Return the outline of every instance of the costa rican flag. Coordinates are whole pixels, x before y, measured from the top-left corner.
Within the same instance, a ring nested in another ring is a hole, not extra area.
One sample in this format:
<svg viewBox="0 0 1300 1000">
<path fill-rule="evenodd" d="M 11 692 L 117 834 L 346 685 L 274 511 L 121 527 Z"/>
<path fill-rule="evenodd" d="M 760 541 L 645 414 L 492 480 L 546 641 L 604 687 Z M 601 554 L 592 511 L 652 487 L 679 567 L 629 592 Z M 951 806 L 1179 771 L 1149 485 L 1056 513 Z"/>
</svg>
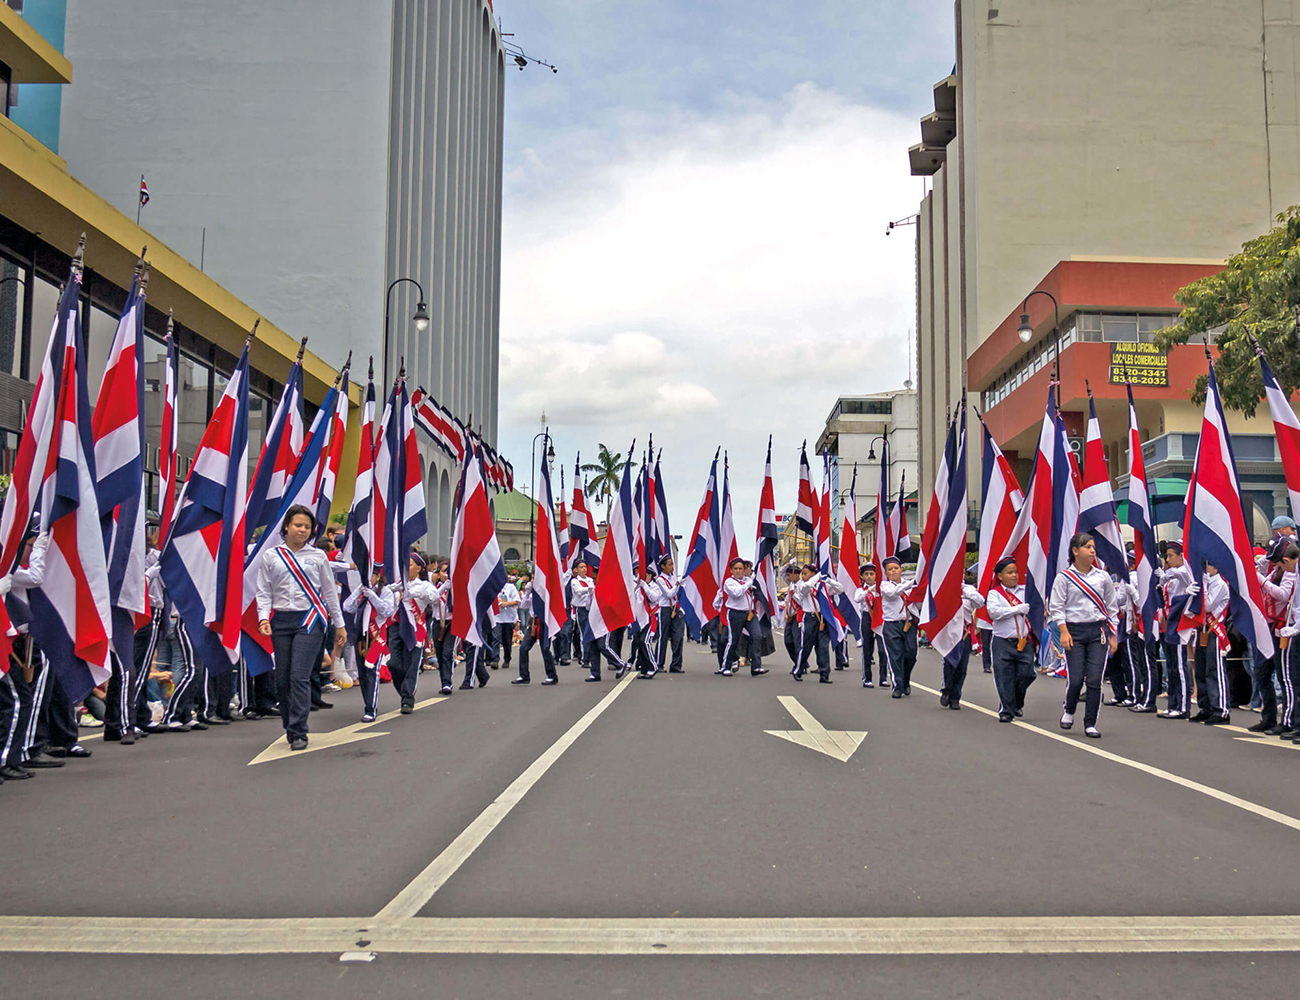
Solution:
<svg viewBox="0 0 1300 1000">
<path fill-rule="evenodd" d="M 177 365 L 173 332 L 173 320 L 169 313 L 165 342 L 166 350 L 162 415 L 160 437 L 158 490 L 157 507 L 160 523 L 157 543 L 160 549 L 165 543 L 173 521 L 177 489 L 178 462 L 177 458 L 178 424 L 177 397 Z"/>
<path fill-rule="evenodd" d="M 925 521 L 915 574 L 915 584 L 907 599 L 913 603 L 922 601 L 928 592 L 929 584 L 929 560 L 934 552 L 944 512 L 948 506 L 949 480 L 955 474 L 947 446 L 936 473 L 934 489 Z M 955 440 L 956 416 L 955 414 L 949 432 L 947 445 L 952 445 Z"/>
<path fill-rule="evenodd" d="M 798 489 L 795 516 L 797 528 L 810 535 L 814 534 L 815 524 L 815 509 L 816 501 L 811 481 L 811 475 L 805 440 L 801 448 Z"/>
<path fill-rule="evenodd" d="M 248 491 L 245 519 L 250 537 L 259 528 L 266 530 L 279 527 L 271 523 L 282 505 L 286 485 L 296 470 L 302 450 L 302 359 L 306 342 L 304 337 L 297 359 L 291 369 L 270 422 Z"/>
<path fill-rule="evenodd" d="M 830 512 L 831 470 L 829 455 L 823 455 L 823 485 L 816 498 L 814 525 L 817 547 L 819 571 L 825 577 L 832 577 L 836 572 L 832 559 L 831 544 L 831 516 Z M 836 644 L 844 640 L 847 629 L 847 623 L 824 586 L 819 586 L 817 593 L 818 603 L 824 620 L 831 630 L 831 641 Z"/>
<path fill-rule="evenodd" d="M 144 175 L 142 175 L 140 180 L 139 197 L 139 207 L 142 208 L 149 203 L 150 197 Z"/>
<path fill-rule="evenodd" d="M 884 579 L 883 560 L 894 555 L 894 536 L 892 532 L 892 509 L 889 503 L 889 456 L 888 440 L 883 438 L 876 510 L 876 519 L 873 543 L 872 564 L 875 569 L 876 578 L 875 599 L 872 606 L 871 628 L 878 633 L 883 625 L 882 598 L 880 586 Z"/>
<path fill-rule="evenodd" d="M 943 504 L 937 512 L 935 530 L 931 534 L 929 523 L 925 534 L 932 540 L 928 552 L 923 546 L 922 555 L 926 567 L 925 588 L 921 602 L 921 623 L 933 646 L 947 662 L 956 664 L 964 637 L 964 618 L 962 608 L 962 590 L 967 542 L 966 421 L 966 401 L 964 395 L 950 427 L 940 470 L 945 486 Z"/>
<path fill-rule="evenodd" d="M 569 529 L 571 543 L 570 550 L 570 564 L 575 566 L 578 561 L 583 561 L 593 570 L 598 570 L 601 560 L 594 528 L 594 522 L 587 506 L 585 484 L 581 478 L 580 453 L 575 463 L 575 484 L 573 492 Z"/>
<path fill-rule="evenodd" d="M 1288 395 L 1283 391 L 1266 361 L 1262 350 L 1255 344 L 1266 396 L 1275 430 L 1275 434 L 1288 491 L 1292 518 L 1300 521 L 1300 422 L 1290 404 Z"/>
<path fill-rule="evenodd" d="M 415 430 L 403 379 L 400 375 L 387 409 L 389 418 L 382 430 L 374 468 L 375 508 L 383 507 L 382 555 L 385 580 L 391 584 L 404 580 L 408 552 L 427 532 L 427 523 Z M 404 615 L 401 619 L 404 639 L 414 645 L 414 636 Z"/>
<path fill-rule="evenodd" d="M 633 522 L 633 475 L 631 471 L 631 457 L 634 451 L 634 441 L 628 451 L 617 498 L 613 506 L 588 619 L 588 640 L 596 640 L 621 627 L 631 625 L 636 617 L 634 609 L 639 591 L 634 575 Z"/>
<path fill-rule="evenodd" d="M 889 528 L 893 544 L 893 555 L 901 561 L 906 561 L 912 558 L 913 547 L 907 524 L 905 509 L 905 469 L 900 476 L 900 488 L 898 496 L 889 516 Z"/>
<path fill-rule="evenodd" d="M 653 476 L 653 513 L 651 534 L 654 545 L 654 565 L 666 555 L 672 556 L 672 539 L 669 516 L 666 499 L 666 491 L 661 469 L 662 448 L 656 458 Z"/>
<path fill-rule="evenodd" d="M 861 586 L 859 569 L 860 561 L 858 542 L 856 503 L 856 478 L 857 470 L 855 464 L 849 494 L 842 511 L 840 547 L 836 578 L 845 591 L 836 597 L 835 603 L 838 611 L 849 629 L 857 639 L 862 639 L 862 621 L 854 600 L 855 593 Z"/>
<path fill-rule="evenodd" d="M 725 450 L 723 456 L 724 473 L 722 486 L 717 556 L 718 562 L 714 572 L 720 586 L 729 574 L 730 563 L 739 556 L 734 523 L 729 485 L 729 464 Z"/>
<path fill-rule="evenodd" d="M 286 486 L 285 495 L 268 529 L 262 533 L 245 562 L 245 572 L 243 580 L 243 596 L 241 648 L 250 673 L 255 676 L 267 672 L 273 668 L 271 639 L 260 634 L 256 602 L 257 577 L 265 553 L 281 543 L 280 527 L 289 509 L 296 504 L 303 504 L 303 498 L 310 494 L 324 450 L 328 443 L 325 434 L 316 434 L 310 439 L 293 478 Z M 337 400 L 338 388 L 337 384 L 327 393 L 320 412 L 332 412 Z M 326 618 L 326 628 L 331 627 Z"/>
<path fill-rule="evenodd" d="M 570 560 L 571 542 L 568 527 L 569 523 L 568 519 L 566 501 L 566 490 L 562 465 L 560 471 L 561 480 L 560 499 L 557 515 L 556 531 L 560 542 L 561 569 L 563 573 L 571 573 L 572 567 Z"/>
<path fill-rule="evenodd" d="M 779 600 L 775 570 L 775 556 L 779 539 L 779 530 L 777 526 L 771 467 L 772 438 L 769 434 L 763 485 L 760 494 L 760 502 L 756 532 L 756 545 L 754 561 L 754 586 L 760 605 L 760 613 L 769 617 L 773 628 L 783 627 L 783 609 Z"/>
<path fill-rule="evenodd" d="M 541 464 L 541 495 L 537 502 L 537 530 L 535 542 L 535 562 L 532 586 L 532 608 L 534 616 L 544 624 L 548 635 L 555 636 L 568 620 L 564 592 L 562 559 L 557 529 L 554 519 L 554 506 L 550 474 L 548 464 L 544 458 Z"/>
<path fill-rule="evenodd" d="M 1106 571 L 1115 574 L 1121 581 L 1128 582 L 1128 574 L 1126 552 L 1119 526 L 1113 492 L 1111 488 L 1103 443 L 1092 394 L 1089 387 L 1089 418 L 1087 430 L 1083 487 L 1079 498 L 1080 510 L 1077 522 L 1077 531 L 1093 534 L 1097 559 Z"/>
<path fill-rule="evenodd" d="M 1127 521 L 1133 532 L 1136 569 L 1136 585 L 1145 645 L 1154 649 L 1158 639 L 1155 623 L 1157 600 L 1156 581 L 1156 556 L 1157 548 L 1151 515 L 1143 453 L 1131 384 L 1127 388 L 1129 408 L 1129 428 L 1128 457 L 1129 471 Z"/>
<path fill-rule="evenodd" d="M 501 555 L 487 498 L 480 457 L 475 450 L 466 453 L 458 490 L 461 501 L 454 524 L 451 548 L 452 615 L 451 632 L 477 648 L 488 645 L 487 633 L 493 625 L 492 606 L 508 579 Z"/>
<path fill-rule="evenodd" d="M 248 376 L 250 336 L 200 443 L 184 487 L 172 531 L 160 556 L 160 572 L 174 605 L 185 624 L 197 652 L 210 671 L 218 671 L 222 663 L 234 664 L 238 661 L 244 597 L 248 447 Z"/>
<path fill-rule="evenodd" d="M 149 619 L 145 574 L 144 445 L 143 423 L 144 377 L 142 362 L 144 327 L 144 288 L 148 275 L 141 260 L 110 348 L 105 374 L 91 421 L 97 482 L 96 493 L 105 533 L 114 650 L 120 663 L 130 666 L 134 661 L 134 631 Z"/>
<path fill-rule="evenodd" d="M 347 579 L 350 591 L 370 582 L 371 570 L 369 547 L 369 524 L 372 501 L 375 399 L 373 372 L 373 359 L 371 357 L 366 391 L 361 414 L 361 433 L 358 449 L 358 459 L 354 484 L 354 494 L 344 533 L 343 562 L 357 567 L 348 572 Z M 349 639 L 355 642 L 361 633 L 366 615 L 359 612 L 349 624 Z"/>
<path fill-rule="evenodd" d="M 346 433 L 346 427 L 349 405 L 349 372 L 350 354 L 341 376 L 340 386 L 329 431 L 328 456 L 323 454 L 315 507 L 317 524 L 315 540 L 323 536 L 332 506 Z"/>
<path fill-rule="evenodd" d="M 690 538 L 681 574 L 680 603 L 688 630 L 695 641 L 700 641 L 702 627 L 719 615 L 714 605 L 720 583 L 716 572 L 718 539 L 721 515 L 717 484 L 717 466 L 721 449 L 718 448 L 712 463 L 705 491 Z"/>
<path fill-rule="evenodd" d="M 1063 426 L 1056 409 L 1056 382 L 1049 389 L 1047 407 L 1029 483 L 1016 527 L 997 559 L 1010 555 L 1023 567 L 1030 624 L 1036 635 L 1044 635 L 1046 603 L 1056 576 L 1065 566 L 1069 556 L 1068 542 L 1076 527 L 1079 503 Z M 1051 656 L 1050 643 L 1042 642 L 1039 656 Z"/>
<path fill-rule="evenodd" d="M 450 412 L 439 406 L 422 387 L 417 387 L 411 398 L 411 405 L 416 425 L 428 436 L 433 443 L 457 461 L 463 463 L 466 445 L 465 433 Z"/>
<path fill-rule="evenodd" d="M 1253 646 L 1257 664 L 1268 660 L 1274 653 L 1273 637 L 1263 610 L 1263 593 L 1254 565 L 1251 540 L 1243 510 L 1241 489 L 1212 360 L 1206 351 L 1209 373 L 1205 408 L 1186 520 L 1184 548 L 1195 580 L 1201 585 L 1205 562 L 1215 566 L 1230 590 L 1229 614 L 1235 627 Z M 1193 599 L 1199 610 L 1203 593 L 1198 593 Z"/>
<path fill-rule="evenodd" d="M 639 473 L 638 472 L 633 494 L 633 509 L 632 532 L 635 576 L 643 581 L 647 575 L 647 555 L 646 548 L 648 533 L 648 521 L 647 506 L 649 502 L 650 485 L 648 480 L 649 467 L 644 452 Z"/>
<path fill-rule="evenodd" d="M 43 586 L 28 593 L 33 617 L 28 626 L 55 669 L 69 699 L 75 703 L 110 677 L 111 600 L 106 558 L 104 529 L 100 519 L 96 490 L 97 481 L 84 349 L 81 341 L 77 299 L 81 286 L 81 263 L 78 254 L 58 311 L 62 329 L 53 334 L 51 349 L 61 352 L 57 397 L 49 430 L 52 436 L 40 489 L 41 526 L 49 535 Z M 54 376 L 54 367 L 48 354 L 49 375 Z"/>
<path fill-rule="evenodd" d="M 1024 496 L 1008 461 L 980 415 L 982 438 L 982 477 L 977 588 L 985 597 L 993 585 L 994 569 L 1015 529 L 1024 500 Z M 989 621 L 982 607 L 976 615 L 982 620 Z"/>
</svg>

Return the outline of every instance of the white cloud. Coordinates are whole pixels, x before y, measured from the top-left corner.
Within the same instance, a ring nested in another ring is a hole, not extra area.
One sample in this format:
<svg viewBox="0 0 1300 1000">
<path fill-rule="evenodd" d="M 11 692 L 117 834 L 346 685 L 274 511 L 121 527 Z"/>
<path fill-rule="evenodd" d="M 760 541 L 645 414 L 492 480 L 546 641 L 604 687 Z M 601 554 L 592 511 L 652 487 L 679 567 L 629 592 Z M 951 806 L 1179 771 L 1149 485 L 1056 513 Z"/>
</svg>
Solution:
<svg viewBox="0 0 1300 1000">
<path fill-rule="evenodd" d="M 551 184 L 560 184 L 566 147 L 572 161 L 591 162 L 591 142 L 604 142 L 602 168 L 573 175 L 539 201 L 534 177 L 514 178 L 532 197 L 519 205 L 507 194 L 502 289 L 502 444 L 507 454 L 523 454 L 544 408 L 561 453 L 594 452 L 597 438 L 619 449 L 651 432 L 663 450 L 676 531 L 687 530 L 716 445 L 731 450 L 737 522 L 742 539 L 752 530 L 765 438 L 774 432 L 778 507 L 792 505 L 798 443 L 816 438 L 837 395 L 895 388 L 907 375 L 907 333 L 914 320 L 914 253 L 911 230 L 886 238 L 884 224 L 915 209 L 920 190 L 907 171 L 906 148 L 915 139 L 916 121 L 856 103 L 810 85 L 799 86 L 777 103 L 736 102 L 724 116 L 707 119 L 675 113 L 658 122 L 641 117 L 617 123 L 613 137 L 577 132 L 525 157 L 519 173 L 544 169 Z"/>
</svg>

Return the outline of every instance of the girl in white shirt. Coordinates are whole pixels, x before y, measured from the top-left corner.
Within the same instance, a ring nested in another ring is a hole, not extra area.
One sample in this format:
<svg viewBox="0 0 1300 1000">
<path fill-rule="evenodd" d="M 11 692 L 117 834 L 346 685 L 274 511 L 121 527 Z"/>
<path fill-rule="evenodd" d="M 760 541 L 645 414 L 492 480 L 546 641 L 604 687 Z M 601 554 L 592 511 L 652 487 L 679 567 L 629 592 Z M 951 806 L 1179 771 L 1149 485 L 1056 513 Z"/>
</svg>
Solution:
<svg viewBox="0 0 1300 1000">
<path fill-rule="evenodd" d="M 988 592 L 986 606 L 991 623 L 992 665 L 995 685 L 1000 699 L 999 722 L 1009 723 L 1023 714 L 1023 705 L 1028 688 L 1036 678 L 1035 659 L 1036 644 L 1030 627 L 1024 587 L 1019 585 L 1018 566 L 1012 557 L 1004 557 L 995 566 L 995 581 Z"/>
<path fill-rule="evenodd" d="M 1092 535 L 1081 531 L 1070 540 L 1071 565 L 1058 574 L 1053 584 L 1047 611 L 1048 619 L 1059 625 L 1061 645 L 1068 662 L 1068 684 L 1060 727 L 1067 730 L 1072 727 L 1081 691 L 1086 683 L 1085 734 L 1091 738 L 1100 738 L 1097 722 L 1101 699 L 1101 686 L 1108 652 L 1114 654 L 1118 646 L 1117 626 L 1118 610 L 1114 583 L 1109 574 L 1095 564 L 1095 547 Z"/>
<path fill-rule="evenodd" d="M 394 689 L 399 694 L 402 715 L 413 712 L 424 647 L 427 637 L 427 611 L 438 603 L 438 594 L 434 585 L 428 581 L 427 559 L 417 548 L 409 552 L 407 578 L 403 583 L 390 584 L 383 593 L 392 603 L 395 613 L 388 625 L 387 640 L 389 655 L 389 669 Z"/>
<path fill-rule="evenodd" d="M 941 689 L 940 704 L 953 710 L 959 710 L 961 696 L 968 668 L 971 651 L 971 624 L 973 620 L 975 609 L 984 606 L 985 600 L 976 588 L 972 585 L 975 581 L 975 573 L 972 569 L 967 571 L 962 586 L 962 610 L 963 632 L 956 662 L 951 663 L 945 658 L 943 670 L 943 685 Z"/>
</svg>

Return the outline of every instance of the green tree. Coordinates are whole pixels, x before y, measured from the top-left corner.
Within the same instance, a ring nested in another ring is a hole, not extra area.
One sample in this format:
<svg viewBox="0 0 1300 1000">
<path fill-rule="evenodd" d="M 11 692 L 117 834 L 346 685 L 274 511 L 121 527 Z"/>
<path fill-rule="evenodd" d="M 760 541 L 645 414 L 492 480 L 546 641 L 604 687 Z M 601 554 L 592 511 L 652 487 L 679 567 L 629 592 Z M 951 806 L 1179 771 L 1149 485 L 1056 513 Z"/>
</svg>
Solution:
<svg viewBox="0 0 1300 1000">
<path fill-rule="evenodd" d="M 623 469 L 623 456 L 619 453 L 613 453 L 602 443 L 598 443 L 599 451 L 597 462 L 584 464 L 581 471 L 595 473 L 585 489 L 588 496 L 606 502 L 606 523 L 609 523 L 612 513 L 612 501 L 619 488 Z M 631 462 L 630 468 L 635 469 L 639 463 Z"/>
<path fill-rule="evenodd" d="M 1201 339 L 1217 328 L 1223 328 L 1218 340 L 1219 355 L 1214 368 L 1225 405 L 1252 417 L 1265 392 L 1251 339 L 1258 343 L 1284 391 L 1290 393 L 1300 386 L 1300 354 L 1297 350 L 1297 327 L 1300 322 L 1300 206 L 1293 206 L 1278 216 L 1278 226 L 1243 245 L 1220 272 L 1191 283 L 1178 291 L 1174 298 L 1182 307 L 1176 324 L 1156 333 L 1155 344 L 1163 349 Z M 1189 391 L 1193 402 L 1204 403 L 1209 375 L 1200 375 Z"/>
</svg>

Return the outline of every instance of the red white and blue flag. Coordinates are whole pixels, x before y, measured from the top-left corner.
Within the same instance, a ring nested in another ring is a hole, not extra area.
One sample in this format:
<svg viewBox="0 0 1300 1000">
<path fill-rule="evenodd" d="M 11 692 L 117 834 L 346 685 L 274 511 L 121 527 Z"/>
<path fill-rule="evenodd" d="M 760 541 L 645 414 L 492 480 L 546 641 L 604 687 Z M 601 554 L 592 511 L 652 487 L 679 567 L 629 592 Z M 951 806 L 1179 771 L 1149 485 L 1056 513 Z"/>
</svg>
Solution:
<svg viewBox="0 0 1300 1000">
<path fill-rule="evenodd" d="M 681 570 L 680 603 L 688 630 L 693 640 L 700 641 L 702 628 L 719 614 L 714 604 L 720 584 L 716 569 L 718 560 L 717 552 L 721 518 L 720 501 L 717 485 L 717 469 L 720 452 L 719 448 L 712 463 L 705 491 L 689 541 Z"/>
<path fill-rule="evenodd" d="M 481 458 L 476 449 L 467 451 L 458 489 L 461 500 L 454 523 L 451 546 L 452 617 L 451 632 L 473 646 L 488 646 L 488 634 L 494 623 L 491 606 L 508 580 L 495 532 L 492 513 L 488 503 Z"/>
<path fill-rule="evenodd" d="M 159 514 L 159 528 L 157 544 L 161 548 L 165 543 L 173 521 L 178 482 L 178 466 L 177 447 L 179 428 L 177 402 L 177 362 L 173 337 L 173 320 L 169 314 L 165 341 L 166 351 L 160 436 L 157 510 Z"/>
<path fill-rule="evenodd" d="M 561 569 L 566 574 L 572 572 L 572 563 L 570 557 L 572 542 L 569 532 L 569 520 L 567 510 L 567 498 L 563 467 L 561 465 L 560 472 L 561 484 L 559 493 L 560 499 L 557 515 L 556 531 L 560 541 Z"/>
<path fill-rule="evenodd" d="M 420 386 L 411 395 L 411 405 L 416 425 L 427 435 L 434 444 L 458 462 L 463 463 L 467 445 L 466 434 L 463 426 L 451 413 L 441 406 Z"/>
<path fill-rule="evenodd" d="M 671 543 L 671 532 L 666 501 L 666 492 L 661 470 L 662 448 L 655 458 L 653 471 L 650 480 L 649 536 L 647 543 L 647 557 L 649 565 L 657 568 L 659 560 L 664 556 L 672 554 Z"/>
<path fill-rule="evenodd" d="M 855 464 L 850 489 L 846 501 L 842 504 L 839 558 L 836 567 L 836 579 L 844 589 L 842 594 L 837 595 L 835 603 L 848 628 L 858 640 L 862 638 L 862 620 L 854 599 L 856 592 L 860 587 L 860 554 L 858 548 L 858 539 L 856 501 L 856 481 L 857 469 Z"/>
<path fill-rule="evenodd" d="M 801 447 L 797 500 L 795 513 L 796 527 L 810 535 L 815 532 L 815 509 L 817 501 L 812 487 L 810 470 L 805 441 Z"/>
<path fill-rule="evenodd" d="M 43 585 L 28 592 L 33 617 L 28 627 L 53 666 L 66 694 L 75 703 L 110 676 L 111 607 L 104 537 L 97 501 L 95 464 L 84 347 L 81 339 L 78 304 L 82 272 L 79 250 L 59 305 L 55 328 L 42 370 L 41 380 L 57 390 L 50 423 L 30 430 L 51 435 L 38 494 L 42 529 L 49 534 Z"/>
<path fill-rule="evenodd" d="M 883 623 L 882 600 L 880 586 L 884 579 L 883 560 L 895 555 L 895 537 L 893 533 L 892 509 L 889 503 L 889 448 L 887 439 L 882 439 L 881 463 L 876 508 L 876 519 L 873 542 L 872 562 L 876 575 L 875 599 L 872 605 L 871 628 L 879 633 Z"/>
<path fill-rule="evenodd" d="M 328 440 L 328 455 L 323 454 L 315 504 L 315 510 L 317 525 L 314 540 L 322 537 L 331 512 L 345 442 L 347 417 L 350 404 L 349 393 L 350 355 L 342 372 L 339 391 L 333 413 Z"/>
<path fill-rule="evenodd" d="M 1127 556 L 1119 524 L 1105 456 L 1105 451 L 1093 398 L 1089 387 L 1089 418 L 1086 437 L 1083 488 L 1079 498 L 1080 508 L 1076 531 L 1088 532 L 1093 536 L 1097 559 L 1106 571 L 1115 575 L 1122 581 L 1128 582 Z"/>
<path fill-rule="evenodd" d="M 739 556 L 729 485 L 729 466 L 727 454 L 724 450 L 723 457 L 724 472 L 720 502 L 720 515 L 717 556 L 718 561 L 715 567 L 715 574 L 720 585 L 730 574 L 729 567 L 731 562 Z"/>
<path fill-rule="evenodd" d="M 942 480 L 944 487 L 941 506 L 931 506 L 931 522 L 926 525 L 925 536 L 930 542 L 929 548 L 923 545 L 921 558 L 926 570 L 916 586 L 923 587 L 919 617 L 922 626 L 936 651 L 950 663 L 955 663 L 964 641 L 964 619 L 962 603 L 962 587 L 965 570 L 968 512 L 966 467 L 966 404 L 964 396 L 950 426 L 937 480 Z"/>
<path fill-rule="evenodd" d="M 142 416 L 144 403 L 143 343 L 146 275 L 140 263 L 110 348 L 105 373 L 91 422 L 97 483 L 97 499 L 104 527 L 114 650 L 120 663 L 129 667 L 134 661 L 134 631 L 149 618 L 145 576 L 144 436 Z"/>
<path fill-rule="evenodd" d="M 783 625 L 783 607 L 779 600 L 775 568 L 775 557 L 780 533 L 777 525 L 771 467 L 772 438 L 769 436 L 763 484 L 760 494 L 760 502 L 756 532 L 756 545 L 754 563 L 754 587 L 759 604 L 759 613 L 769 617 L 772 627 L 780 629 Z"/>
<path fill-rule="evenodd" d="M 904 469 L 900 475 L 900 486 L 899 493 L 889 515 L 889 529 L 893 542 L 893 555 L 901 561 L 908 561 L 912 556 L 912 543 L 910 533 L 908 529 L 905 510 L 905 477 L 906 473 Z"/>
<path fill-rule="evenodd" d="M 427 520 L 415 429 L 404 379 L 400 375 L 388 408 L 390 418 L 382 429 L 374 469 L 376 499 L 382 491 L 384 512 L 382 557 L 385 581 L 392 583 L 404 581 L 409 550 L 427 533 Z M 404 641 L 413 647 L 415 643 L 414 631 L 408 616 L 402 615 L 399 620 Z"/>
<path fill-rule="evenodd" d="M 1228 614 L 1237 630 L 1252 644 L 1257 664 L 1266 661 L 1274 654 L 1274 641 L 1264 607 L 1262 588 L 1255 570 L 1251 538 L 1244 514 L 1240 482 L 1213 365 L 1210 360 L 1205 410 L 1187 512 L 1184 545 L 1187 561 L 1197 583 L 1201 585 L 1205 563 L 1215 566 L 1230 591 Z M 1194 596 L 1185 614 L 1195 617 L 1201 611 L 1203 591 Z"/>
<path fill-rule="evenodd" d="M 834 576 L 836 571 L 832 561 L 831 540 L 831 467 L 829 454 L 823 456 L 823 477 L 821 491 L 815 496 L 814 519 L 814 532 L 816 541 L 819 572 L 825 579 Z M 817 590 L 817 600 L 823 619 L 828 625 L 832 644 L 838 644 L 844 640 L 848 627 L 847 622 L 823 583 Z"/>
<path fill-rule="evenodd" d="M 302 356 L 306 342 L 305 337 L 298 357 L 291 369 L 276 407 L 272 415 L 248 491 L 245 517 L 249 538 L 259 527 L 265 530 L 278 529 L 272 522 L 282 505 L 286 485 L 296 470 L 302 450 Z"/>
<path fill-rule="evenodd" d="M 161 574 L 171 599 L 188 630 L 190 639 L 209 671 L 218 672 L 224 664 L 235 664 L 240 654 L 241 619 L 244 606 L 248 448 L 248 381 L 250 337 L 202 438 L 182 492 L 173 528 L 160 555 Z"/>
<path fill-rule="evenodd" d="M 1127 385 L 1129 413 L 1127 521 L 1134 535 L 1135 579 L 1144 640 L 1147 648 L 1154 648 L 1158 638 L 1155 622 L 1158 599 L 1156 588 L 1156 546 L 1141 439 L 1131 385 Z"/>
<path fill-rule="evenodd" d="M 1024 495 L 1008 461 L 980 416 L 982 436 L 982 466 L 981 513 L 978 542 L 977 589 L 986 597 L 994 582 L 994 567 L 1001 558 L 1015 529 L 1024 500 Z M 982 607 L 976 615 L 982 620 L 990 621 Z"/>
<path fill-rule="evenodd" d="M 372 501 L 375 401 L 372 357 L 360 422 L 361 429 L 352 503 L 344 532 L 343 561 L 356 567 L 348 573 L 349 590 L 354 590 L 371 580 L 371 566 L 369 548 L 370 535 L 369 526 Z M 350 622 L 349 637 L 354 643 L 362 631 L 367 613 L 364 609 Z"/>
<path fill-rule="evenodd" d="M 639 591 L 634 570 L 635 553 L 633 546 L 634 513 L 633 504 L 634 477 L 630 467 L 634 446 L 628 451 L 617 497 L 613 506 L 589 613 L 587 640 L 592 641 L 635 622 Z"/>
<path fill-rule="evenodd" d="M 1277 444 L 1289 496 L 1291 517 L 1300 523 L 1300 423 L 1290 403 L 1288 395 L 1281 388 L 1265 359 L 1262 351 L 1256 346 L 1265 392 L 1274 426 Z"/>
<path fill-rule="evenodd" d="M 585 562 L 593 572 L 598 569 L 601 562 L 594 521 L 587 505 L 585 484 L 581 478 L 580 453 L 575 460 L 575 484 L 573 488 L 572 505 L 569 524 L 570 548 L 569 557 L 570 569 L 580 561 Z"/>
<path fill-rule="evenodd" d="M 555 637 L 568 619 L 564 591 L 562 559 L 556 523 L 554 519 L 554 503 L 548 462 L 543 458 L 541 465 L 541 495 L 537 501 L 537 516 L 534 567 L 532 582 L 532 611 L 535 617 L 545 627 L 547 636 Z"/>
</svg>

